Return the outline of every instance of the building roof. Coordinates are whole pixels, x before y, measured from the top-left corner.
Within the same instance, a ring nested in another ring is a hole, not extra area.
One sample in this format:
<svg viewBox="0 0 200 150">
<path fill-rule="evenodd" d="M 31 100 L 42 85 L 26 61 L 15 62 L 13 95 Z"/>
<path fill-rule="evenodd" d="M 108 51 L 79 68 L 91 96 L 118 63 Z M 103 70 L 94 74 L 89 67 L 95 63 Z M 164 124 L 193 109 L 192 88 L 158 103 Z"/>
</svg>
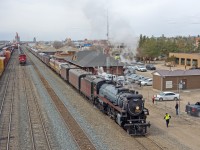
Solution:
<svg viewBox="0 0 200 150">
<path fill-rule="evenodd" d="M 200 75 L 200 70 L 199 69 L 196 69 L 192 70 L 157 70 L 151 74 L 165 77 L 168 76 L 189 76 Z"/>
<path fill-rule="evenodd" d="M 90 67 L 103 66 L 107 66 L 106 59 L 107 59 L 107 55 L 102 52 L 103 51 L 95 50 L 86 50 L 84 51 L 80 51 L 75 54 L 76 55 L 66 57 L 65 60 L 72 63 L 82 67 Z M 109 57 L 110 59 L 110 66 L 123 66 L 123 63 L 117 63 L 117 59 L 116 61 L 113 57 Z"/>
</svg>

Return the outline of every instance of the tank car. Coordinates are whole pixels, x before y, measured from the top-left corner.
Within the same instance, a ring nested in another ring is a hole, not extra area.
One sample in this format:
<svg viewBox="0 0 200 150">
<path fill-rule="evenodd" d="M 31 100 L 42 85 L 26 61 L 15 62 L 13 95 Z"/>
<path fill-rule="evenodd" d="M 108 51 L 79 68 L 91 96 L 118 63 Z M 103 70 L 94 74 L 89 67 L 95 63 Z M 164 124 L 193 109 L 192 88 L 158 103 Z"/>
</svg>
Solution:
<svg viewBox="0 0 200 150">
<path fill-rule="evenodd" d="M 143 96 L 137 92 L 133 91 L 131 91 L 128 89 L 123 88 L 115 86 L 114 84 L 104 83 L 99 87 L 98 96 L 98 101 L 103 107 L 103 111 L 109 115 L 121 126 L 131 135 L 145 135 L 147 132 L 147 127 L 151 127 L 149 121 L 147 124 L 146 119 L 148 114 L 149 116 L 149 111 L 144 106 Z"/>
</svg>

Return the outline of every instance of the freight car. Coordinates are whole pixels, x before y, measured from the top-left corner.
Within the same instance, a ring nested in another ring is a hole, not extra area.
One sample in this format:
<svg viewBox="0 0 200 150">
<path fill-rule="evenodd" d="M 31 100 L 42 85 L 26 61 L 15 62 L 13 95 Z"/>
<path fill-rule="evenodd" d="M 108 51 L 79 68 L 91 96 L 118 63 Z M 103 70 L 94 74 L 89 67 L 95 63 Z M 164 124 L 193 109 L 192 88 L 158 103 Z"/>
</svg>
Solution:
<svg viewBox="0 0 200 150">
<path fill-rule="evenodd" d="M 0 57 L 0 77 L 3 72 L 5 68 L 5 57 Z"/>
<path fill-rule="evenodd" d="M 69 70 L 72 69 L 79 69 L 77 66 L 69 64 L 63 64 L 62 63 L 60 72 L 61 78 L 63 78 L 67 83 L 69 79 Z"/>
<path fill-rule="evenodd" d="M 22 64 L 26 64 L 26 56 L 24 52 L 20 46 L 18 49 L 18 55 L 19 63 Z"/>
<path fill-rule="evenodd" d="M 61 75 L 60 70 L 61 72 L 61 65 L 65 65 L 69 63 L 67 63 L 62 61 L 55 61 L 55 70 L 57 74 Z"/>
<path fill-rule="evenodd" d="M 79 91 L 80 91 L 81 87 L 81 79 L 85 77 L 86 75 L 90 75 L 92 73 L 83 70 L 81 69 L 70 69 L 69 72 L 69 81 L 68 82 Z"/>
<path fill-rule="evenodd" d="M 142 95 L 135 91 L 124 88 L 117 86 L 112 82 L 104 79 L 96 75 L 92 75 L 92 74 L 79 68 L 76 66 L 69 64 L 61 64 L 60 77 L 71 85 L 87 98 L 99 109 L 111 118 L 120 126 L 126 130 L 128 134 L 133 135 L 143 135 L 147 134 L 147 127 L 150 127 L 150 123 L 146 121 L 147 115 L 149 115 L 149 111 L 144 105 L 145 103 Z M 55 71 L 55 60 L 50 58 L 50 68 Z"/>
</svg>

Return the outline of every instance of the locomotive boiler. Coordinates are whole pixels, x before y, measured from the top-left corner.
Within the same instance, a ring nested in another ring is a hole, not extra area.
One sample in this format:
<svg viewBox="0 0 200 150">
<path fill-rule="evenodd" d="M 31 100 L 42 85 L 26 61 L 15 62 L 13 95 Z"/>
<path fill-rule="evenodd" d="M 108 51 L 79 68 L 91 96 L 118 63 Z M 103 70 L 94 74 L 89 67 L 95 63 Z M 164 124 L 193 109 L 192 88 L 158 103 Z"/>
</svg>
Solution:
<svg viewBox="0 0 200 150">
<path fill-rule="evenodd" d="M 105 83 L 100 87 L 99 92 L 99 100 L 102 104 L 104 107 L 104 111 L 114 118 L 117 123 L 125 129 L 129 134 L 134 135 L 144 135 L 147 133 L 147 129 L 150 125 L 150 123 L 146 123 L 146 119 L 148 114 L 149 116 L 149 111 L 144 106 L 143 96 L 137 92 L 133 91 L 131 91 L 128 89 L 115 86 L 117 85 Z M 106 100 L 108 100 L 108 103 L 106 103 Z"/>
</svg>

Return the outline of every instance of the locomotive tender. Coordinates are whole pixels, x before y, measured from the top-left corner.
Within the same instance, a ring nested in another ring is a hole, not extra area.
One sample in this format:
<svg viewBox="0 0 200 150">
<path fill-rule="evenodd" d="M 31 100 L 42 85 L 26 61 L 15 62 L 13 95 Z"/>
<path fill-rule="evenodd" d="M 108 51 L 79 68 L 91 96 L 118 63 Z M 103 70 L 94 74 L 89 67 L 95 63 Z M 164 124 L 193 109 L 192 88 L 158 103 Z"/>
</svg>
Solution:
<svg viewBox="0 0 200 150">
<path fill-rule="evenodd" d="M 142 95 L 135 91 L 120 87 L 116 85 L 112 81 L 108 81 L 96 75 L 92 75 L 92 74 L 78 67 L 71 64 L 65 64 L 60 65 L 60 71 L 56 71 L 60 76 L 64 80 L 71 85 L 76 89 L 88 99 L 99 109 L 106 114 L 111 118 L 120 126 L 126 130 L 128 134 L 133 135 L 143 135 L 147 134 L 147 127 L 150 127 L 150 123 L 146 121 L 147 115 L 149 115 L 149 111 L 144 106 L 144 101 Z M 55 71 L 55 62 L 52 58 L 48 61 L 43 61 L 46 65 L 50 64 L 50 68 Z M 30 51 L 36 56 L 39 56 L 34 51 Z"/>
</svg>

